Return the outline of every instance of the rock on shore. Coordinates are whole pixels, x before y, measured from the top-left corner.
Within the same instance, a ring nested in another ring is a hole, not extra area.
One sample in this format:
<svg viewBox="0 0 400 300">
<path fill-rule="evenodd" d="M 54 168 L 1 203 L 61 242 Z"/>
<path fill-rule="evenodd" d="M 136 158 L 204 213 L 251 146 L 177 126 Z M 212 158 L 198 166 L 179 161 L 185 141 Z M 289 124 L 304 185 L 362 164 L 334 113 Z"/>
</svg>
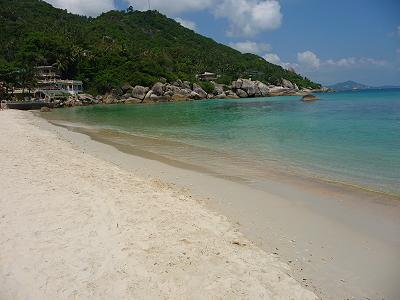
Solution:
<svg viewBox="0 0 400 300">
<path fill-rule="evenodd" d="M 200 84 L 179 80 L 169 83 L 163 78 L 151 87 L 147 87 L 138 85 L 133 87 L 127 84 L 113 90 L 109 93 L 95 98 L 87 94 L 71 97 L 66 101 L 56 103 L 56 107 L 63 107 L 87 105 L 100 103 L 107 104 L 111 104 L 124 103 L 129 104 L 162 102 L 181 101 L 211 99 L 232 99 L 243 98 L 264 97 L 294 95 L 304 96 L 309 94 L 315 90 L 305 89 L 300 90 L 297 85 L 286 79 L 281 79 L 280 85 L 272 85 L 255 80 L 239 78 L 228 85 L 211 82 L 212 89 L 206 92 Z"/>
</svg>

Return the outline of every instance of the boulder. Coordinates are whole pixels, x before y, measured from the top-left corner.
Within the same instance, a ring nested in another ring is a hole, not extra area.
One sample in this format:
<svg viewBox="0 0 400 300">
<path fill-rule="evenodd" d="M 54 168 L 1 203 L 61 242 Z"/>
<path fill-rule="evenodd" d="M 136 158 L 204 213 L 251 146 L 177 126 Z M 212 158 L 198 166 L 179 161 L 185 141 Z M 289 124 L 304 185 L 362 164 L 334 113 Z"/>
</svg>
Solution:
<svg viewBox="0 0 400 300">
<path fill-rule="evenodd" d="M 238 79 L 238 80 L 232 82 L 232 89 L 237 90 L 237 89 L 241 89 L 242 87 L 243 81 L 242 79 Z"/>
<path fill-rule="evenodd" d="M 153 92 L 154 91 L 150 90 L 146 93 L 146 95 L 142 102 L 148 102 L 149 101 L 151 96 L 153 93 Z"/>
<path fill-rule="evenodd" d="M 176 93 L 180 93 L 182 89 L 180 86 L 168 84 L 166 85 L 165 86 L 165 91 L 168 92 Z"/>
<path fill-rule="evenodd" d="M 192 88 L 192 86 L 190 82 L 188 81 L 183 81 L 182 88 L 191 90 Z"/>
<path fill-rule="evenodd" d="M 164 92 L 164 84 L 160 82 L 157 82 L 157 83 L 153 85 L 152 89 L 151 89 L 156 96 L 163 96 Z"/>
<path fill-rule="evenodd" d="M 247 98 L 248 96 L 248 94 L 244 91 L 245 90 L 239 89 L 236 91 L 236 95 L 240 98 Z"/>
<path fill-rule="evenodd" d="M 193 92 L 197 93 L 200 97 L 200 98 L 205 99 L 207 98 L 207 94 L 198 84 L 194 83 L 193 86 Z"/>
<path fill-rule="evenodd" d="M 172 84 L 175 86 L 179 87 L 183 87 L 183 83 L 182 80 L 179 79 L 177 80 Z"/>
<path fill-rule="evenodd" d="M 295 87 L 292 82 L 288 81 L 290 80 L 283 79 L 281 80 L 282 84 L 281 82 L 282 87 L 290 89 L 295 89 Z"/>
<path fill-rule="evenodd" d="M 315 101 L 320 99 L 316 96 L 312 94 L 308 94 L 308 95 L 303 96 L 301 100 L 304 102 Z"/>
<path fill-rule="evenodd" d="M 232 91 L 228 91 L 227 93 L 226 91 L 226 97 L 229 99 L 236 99 L 240 98 L 237 94 Z"/>
<path fill-rule="evenodd" d="M 42 107 L 40 110 L 40 112 L 49 112 L 52 110 L 48 107 Z"/>
<path fill-rule="evenodd" d="M 121 98 L 124 100 L 131 98 L 131 93 L 126 93 L 128 94 L 124 94 Z"/>
<path fill-rule="evenodd" d="M 117 102 L 117 100 L 116 96 L 112 93 L 108 94 L 107 94 L 103 97 L 102 98 L 102 103 L 107 104 L 112 104 Z"/>
<path fill-rule="evenodd" d="M 113 89 L 111 92 L 111 93 L 115 98 L 120 97 L 125 93 L 123 92 L 122 88 L 115 88 L 117 89 Z"/>
<path fill-rule="evenodd" d="M 167 102 L 171 100 L 171 97 L 167 96 L 159 96 L 155 94 L 151 94 L 150 96 L 150 100 L 154 102 Z"/>
<path fill-rule="evenodd" d="M 229 97 L 224 93 L 220 93 L 222 94 L 215 95 L 214 98 L 215 99 L 228 99 Z"/>
<path fill-rule="evenodd" d="M 260 93 L 260 96 L 265 97 L 269 96 L 269 87 L 265 84 L 261 82 L 260 83 L 259 81 L 257 86 Z"/>
<path fill-rule="evenodd" d="M 144 99 L 146 95 L 149 90 L 149 88 L 141 86 L 135 86 L 132 90 L 131 96 L 134 98 L 140 99 L 142 100 Z"/>
<path fill-rule="evenodd" d="M 192 91 L 190 95 L 190 99 L 198 100 L 203 99 L 199 94 L 193 91 Z"/>
<path fill-rule="evenodd" d="M 213 82 L 212 83 L 214 87 L 214 89 L 213 94 L 215 95 L 219 95 L 224 93 L 224 85 Z"/>
<path fill-rule="evenodd" d="M 255 81 L 252 81 L 248 79 L 244 79 L 242 82 L 242 84 L 241 89 L 245 91 L 249 97 L 252 97 L 256 95 L 259 91 Z"/>
<path fill-rule="evenodd" d="M 131 92 L 133 88 L 132 86 L 128 84 L 123 84 L 125 85 L 121 86 L 121 89 L 124 94 L 129 93 Z"/>
</svg>

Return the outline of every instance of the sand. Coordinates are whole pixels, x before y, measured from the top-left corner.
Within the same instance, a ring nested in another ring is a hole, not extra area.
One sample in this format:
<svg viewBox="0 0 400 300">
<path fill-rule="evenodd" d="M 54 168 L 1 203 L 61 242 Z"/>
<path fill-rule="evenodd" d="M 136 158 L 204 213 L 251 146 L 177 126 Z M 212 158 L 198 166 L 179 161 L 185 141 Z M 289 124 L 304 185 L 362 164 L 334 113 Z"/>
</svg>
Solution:
<svg viewBox="0 0 400 300">
<path fill-rule="evenodd" d="M 400 288 L 398 281 L 400 274 L 400 198 L 371 192 L 352 187 L 290 174 L 277 175 L 274 169 L 266 169 L 263 181 L 252 183 L 237 179 L 237 172 L 233 172 L 233 177 L 228 178 L 207 172 L 207 163 L 202 166 L 184 164 L 142 149 L 140 145 L 133 148 L 119 142 L 118 137 L 111 139 L 104 139 L 104 132 L 91 127 L 81 128 L 83 124 L 63 123 L 58 126 L 53 126 L 41 118 L 36 118 L 35 124 L 71 142 L 75 147 L 132 172 L 143 178 L 157 178 L 163 182 L 173 183 L 178 187 L 187 189 L 197 198 L 201 198 L 209 209 L 225 216 L 247 237 L 268 253 L 275 253 L 278 258 L 290 265 L 290 274 L 305 287 L 312 290 L 320 299 L 347 299 L 396 300 L 400 299 Z M 51 116 L 51 114 L 41 114 L 41 116 Z M 223 170 L 222 174 L 228 174 L 227 170 Z"/>
<path fill-rule="evenodd" d="M 279 260 L 276 254 L 267 253 L 245 238 L 227 218 L 212 211 L 186 191 L 156 179 L 143 177 L 89 153 L 63 139 L 54 132 L 39 128 L 32 113 L 8 110 L 0 112 L 0 299 L 316 299 L 315 294 L 304 287 L 290 276 L 290 267 Z"/>
</svg>

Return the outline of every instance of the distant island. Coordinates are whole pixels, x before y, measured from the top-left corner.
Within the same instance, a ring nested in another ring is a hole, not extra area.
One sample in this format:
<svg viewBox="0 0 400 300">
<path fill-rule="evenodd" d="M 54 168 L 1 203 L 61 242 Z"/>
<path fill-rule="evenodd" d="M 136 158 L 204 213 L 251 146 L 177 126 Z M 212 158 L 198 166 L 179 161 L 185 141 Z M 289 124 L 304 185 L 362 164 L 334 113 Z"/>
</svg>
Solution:
<svg viewBox="0 0 400 300">
<path fill-rule="evenodd" d="M 370 86 L 360 83 L 353 81 L 344 81 L 346 82 L 337 83 L 333 85 L 328 86 L 329 89 L 332 89 L 336 91 L 342 91 L 357 90 L 376 89 L 387 89 L 400 88 L 400 86 L 389 86 L 391 85 L 383 86 Z"/>
</svg>

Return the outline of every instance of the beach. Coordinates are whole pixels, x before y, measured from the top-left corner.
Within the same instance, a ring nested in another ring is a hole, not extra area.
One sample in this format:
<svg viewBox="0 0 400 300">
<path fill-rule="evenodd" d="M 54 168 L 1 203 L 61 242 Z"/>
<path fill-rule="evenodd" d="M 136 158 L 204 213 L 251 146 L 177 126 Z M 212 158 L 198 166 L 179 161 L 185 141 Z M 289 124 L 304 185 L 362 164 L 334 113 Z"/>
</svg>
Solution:
<svg viewBox="0 0 400 300">
<path fill-rule="evenodd" d="M 0 299 L 223 299 L 316 299 L 315 294 L 304 287 L 290 276 L 290 267 L 281 261 L 276 254 L 267 253 L 245 238 L 227 218 L 206 208 L 204 204 L 184 190 L 155 178 L 145 178 L 84 151 L 84 149 L 62 138 L 55 128 L 51 131 L 39 128 L 39 124 L 44 122 L 28 112 L 9 111 L 1 112 L 0 121 L 0 148 L 1 158 L 0 191 L 1 230 L 0 241 Z"/>
<path fill-rule="evenodd" d="M 289 176 L 271 179 L 260 189 L 231 179 L 210 175 L 200 169 L 190 168 L 140 152 L 132 153 L 120 146 L 107 143 L 95 135 L 85 134 L 54 125 L 30 113 L 8 111 L 1 114 L 1 150 L 2 156 L 1 189 L 2 233 L 1 270 L 3 298 L 22 299 L 34 294 L 34 299 L 61 298 L 115 298 L 274 299 L 396 299 L 400 294 L 397 284 L 400 256 L 400 201 L 395 198 L 338 184 L 299 180 Z M 26 283 L 22 289 L 19 282 Z"/>
</svg>

